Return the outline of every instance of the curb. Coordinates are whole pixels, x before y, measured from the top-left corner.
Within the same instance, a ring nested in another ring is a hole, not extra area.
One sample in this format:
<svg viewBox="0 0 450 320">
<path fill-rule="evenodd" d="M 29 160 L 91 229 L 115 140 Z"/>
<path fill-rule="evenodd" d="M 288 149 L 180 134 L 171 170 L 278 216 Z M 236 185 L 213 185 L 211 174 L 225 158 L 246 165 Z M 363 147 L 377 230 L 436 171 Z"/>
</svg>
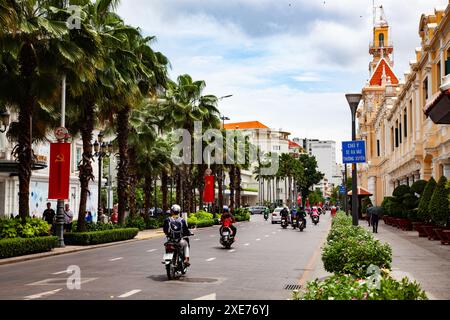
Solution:
<svg viewBox="0 0 450 320">
<path fill-rule="evenodd" d="M 27 261 L 33 260 L 66 254 L 74 253 L 78 252 L 107 247 L 126 244 L 133 242 L 153 239 L 156 238 L 164 237 L 164 234 L 161 228 L 153 230 L 157 230 L 154 234 L 140 238 L 136 238 L 128 240 L 108 243 L 84 247 L 80 246 L 73 246 L 77 248 L 70 249 L 66 251 L 56 252 L 55 251 L 45 252 L 3 259 L 0 259 L 0 266 L 10 264 Z M 192 229 L 193 230 L 204 230 L 213 229 L 218 226 L 214 225 L 209 227 Z M 247 221 L 243 221 L 242 222 L 238 222 L 235 224 L 240 224 Z"/>
</svg>

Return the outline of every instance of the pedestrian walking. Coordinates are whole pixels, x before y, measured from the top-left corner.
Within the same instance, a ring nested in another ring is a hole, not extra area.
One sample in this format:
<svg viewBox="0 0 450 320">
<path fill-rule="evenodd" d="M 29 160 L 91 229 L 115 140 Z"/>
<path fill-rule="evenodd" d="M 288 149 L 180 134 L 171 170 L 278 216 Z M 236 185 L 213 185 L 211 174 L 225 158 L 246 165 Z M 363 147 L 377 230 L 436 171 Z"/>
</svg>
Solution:
<svg viewBox="0 0 450 320">
<path fill-rule="evenodd" d="M 43 211 L 43 218 L 51 227 L 51 231 L 53 235 L 54 233 L 54 224 L 56 215 L 55 211 L 51 208 L 51 203 L 49 202 L 45 205 L 47 205 L 47 209 Z"/>
<path fill-rule="evenodd" d="M 378 224 L 379 220 L 382 216 L 384 212 L 383 213 L 383 208 L 379 206 L 377 206 L 371 208 L 371 222 L 373 230 L 373 233 L 378 233 Z"/>
<path fill-rule="evenodd" d="M 70 206 L 69 204 L 65 204 L 64 215 L 65 220 L 64 227 L 65 231 L 69 232 L 73 231 L 72 230 L 73 212 L 70 210 Z"/>
<path fill-rule="evenodd" d="M 371 212 L 373 208 L 374 207 L 370 204 L 369 203 L 366 209 L 366 212 L 368 223 L 369 228 L 371 225 Z"/>
<path fill-rule="evenodd" d="M 111 221 L 113 224 L 117 224 L 118 222 L 118 204 L 115 204 L 113 207 L 113 211 L 111 217 Z"/>
<path fill-rule="evenodd" d="M 92 219 L 92 215 L 91 211 L 88 211 L 85 217 L 85 221 L 88 223 L 91 223 L 93 218 Z"/>
</svg>

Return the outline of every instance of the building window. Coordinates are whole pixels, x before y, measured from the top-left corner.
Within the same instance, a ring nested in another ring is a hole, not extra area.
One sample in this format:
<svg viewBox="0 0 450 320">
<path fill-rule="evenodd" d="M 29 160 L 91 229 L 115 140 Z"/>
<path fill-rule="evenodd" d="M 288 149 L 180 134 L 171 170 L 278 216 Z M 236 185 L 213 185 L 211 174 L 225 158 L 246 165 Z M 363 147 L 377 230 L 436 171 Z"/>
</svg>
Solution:
<svg viewBox="0 0 450 320">
<path fill-rule="evenodd" d="M 273 150 L 278 151 L 280 150 L 280 146 L 275 146 L 274 145 Z"/>
<path fill-rule="evenodd" d="M 410 122 L 410 127 L 409 125 L 411 135 L 412 135 L 413 125 L 413 115 L 412 108 L 413 106 L 412 99 L 410 99 L 409 106 Z"/>
<path fill-rule="evenodd" d="M 436 82 L 437 84 L 436 92 L 437 90 L 438 92 L 441 85 L 441 62 L 439 61 L 436 66 L 436 70 L 437 74 L 436 73 L 437 80 Z"/>
<path fill-rule="evenodd" d="M 428 99 L 428 78 L 426 77 L 423 82 L 423 96 L 424 100 L 423 102 L 423 106 L 425 106 Z"/>
<path fill-rule="evenodd" d="M 450 74 L 450 47 L 447 51 L 447 58 L 445 64 L 445 75 L 446 75 Z"/>
<path fill-rule="evenodd" d="M 381 153 L 380 150 L 381 152 L 380 147 L 380 140 L 377 140 L 377 156 L 380 157 L 381 155 Z"/>
<path fill-rule="evenodd" d="M 399 134 L 398 129 L 398 127 L 396 127 L 395 130 L 395 147 L 398 148 L 399 146 L 399 137 L 398 132 Z"/>
<path fill-rule="evenodd" d="M 391 151 L 394 151 L 394 129 L 395 128 L 391 127 Z"/>
<path fill-rule="evenodd" d="M 404 136 L 406 139 L 408 135 L 407 132 L 408 125 L 407 124 L 407 108 L 405 108 L 404 111 Z"/>
<path fill-rule="evenodd" d="M 399 142 L 401 145 L 402 141 L 402 125 L 400 121 L 399 126 Z"/>
<path fill-rule="evenodd" d="M 82 156 L 82 149 L 80 148 L 76 148 L 75 169 L 75 171 L 78 171 L 78 164 L 81 160 Z"/>
<path fill-rule="evenodd" d="M 385 34 L 381 33 L 379 35 L 379 47 L 384 47 L 384 35 Z"/>
</svg>

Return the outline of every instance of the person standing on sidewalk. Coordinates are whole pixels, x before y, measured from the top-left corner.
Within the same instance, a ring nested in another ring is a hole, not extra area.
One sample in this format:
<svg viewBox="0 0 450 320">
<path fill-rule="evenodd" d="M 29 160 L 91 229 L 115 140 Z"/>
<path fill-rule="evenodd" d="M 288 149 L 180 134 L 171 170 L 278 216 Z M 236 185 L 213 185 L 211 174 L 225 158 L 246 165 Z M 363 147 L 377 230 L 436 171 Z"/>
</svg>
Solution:
<svg viewBox="0 0 450 320">
<path fill-rule="evenodd" d="M 366 212 L 368 223 L 369 228 L 371 225 L 371 212 L 373 208 L 374 207 L 370 204 L 369 203 L 366 209 Z"/>
<path fill-rule="evenodd" d="M 374 207 L 371 207 L 370 214 L 371 223 L 373 228 L 373 233 L 378 233 L 378 224 L 379 220 L 383 214 L 383 208 L 378 206 Z"/>
<path fill-rule="evenodd" d="M 69 204 L 65 204 L 64 214 L 65 218 L 65 223 L 64 227 L 67 232 L 71 232 L 72 230 L 73 213 L 70 209 L 70 205 Z"/>
<path fill-rule="evenodd" d="M 47 204 L 47 208 L 43 213 L 43 218 L 51 227 L 51 233 L 54 234 L 54 222 L 56 214 L 54 210 L 51 208 L 51 204 L 49 201 Z"/>
</svg>

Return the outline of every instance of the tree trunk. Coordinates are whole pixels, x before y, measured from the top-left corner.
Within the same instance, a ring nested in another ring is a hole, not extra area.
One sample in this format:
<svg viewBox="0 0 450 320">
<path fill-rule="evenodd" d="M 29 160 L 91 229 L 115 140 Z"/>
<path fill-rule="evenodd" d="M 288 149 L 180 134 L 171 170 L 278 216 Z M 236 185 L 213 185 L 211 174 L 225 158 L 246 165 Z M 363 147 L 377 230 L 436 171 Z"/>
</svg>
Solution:
<svg viewBox="0 0 450 320">
<path fill-rule="evenodd" d="M 239 208 L 241 207 L 241 194 L 242 188 L 241 184 L 242 180 L 241 174 L 241 170 L 237 165 L 236 167 L 235 176 L 235 180 L 236 198 L 236 207 Z"/>
<path fill-rule="evenodd" d="M 90 103 L 85 104 L 84 117 L 85 120 L 82 124 L 81 131 L 83 146 L 83 153 L 81 161 L 78 164 L 80 187 L 80 197 L 78 218 L 77 227 L 77 232 L 82 232 L 86 231 L 85 217 L 87 198 L 89 193 L 89 182 L 94 180 L 93 170 L 91 161 L 92 157 L 92 147 L 91 143 L 92 139 L 92 133 L 94 129 L 94 105 Z M 101 213 L 97 213 L 98 218 Z"/>
<path fill-rule="evenodd" d="M 163 169 L 161 176 L 161 182 L 162 200 L 162 208 L 165 213 L 168 209 L 169 208 L 168 203 L 168 175 L 165 169 Z"/>
<path fill-rule="evenodd" d="M 182 185 L 181 176 L 180 167 L 177 166 L 175 169 L 176 188 L 176 203 L 180 205 L 182 204 Z"/>
<path fill-rule="evenodd" d="M 21 130 L 19 131 L 18 142 L 14 150 L 14 154 L 19 163 L 18 173 L 19 183 L 19 214 L 24 224 L 28 216 L 29 218 L 29 188 L 31 176 L 31 170 L 33 162 L 32 139 L 32 120 L 33 110 L 37 100 L 32 94 L 32 76 L 35 72 L 37 65 L 36 57 L 33 49 L 31 43 L 27 43 L 22 46 L 19 54 L 20 68 L 20 73 L 23 77 L 25 81 L 25 88 L 24 92 L 25 96 L 21 102 L 19 108 L 19 123 Z"/>
<path fill-rule="evenodd" d="M 217 177 L 218 189 L 218 212 L 221 213 L 223 209 L 224 204 L 223 193 L 223 168 L 220 168 L 218 171 Z"/>
<path fill-rule="evenodd" d="M 190 166 L 188 165 L 183 165 L 182 178 L 182 184 L 183 196 L 182 203 L 183 203 L 182 207 L 184 212 L 191 213 L 191 207 L 192 190 L 190 180 Z"/>
<path fill-rule="evenodd" d="M 235 207 L 235 185 L 234 180 L 235 182 L 235 166 L 233 165 L 231 165 L 229 171 L 229 177 L 230 183 L 229 181 L 230 197 L 230 209 L 234 209 Z"/>
<path fill-rule="evenodd" d="M 128 172 L 128 165 L 129 161 L 128 156 L 128 148 L 129 120 L 129 107 L 126 107 L 118 112 L 117 121 L 117 129 L 119 148 L 119 154 L 120 158 L 118 167 L 118 210 L 119 224 L 124 224 L 125 222 L 126 209 L 128 196 L 127 192 L 128 186 L 129 177 Z"/>
<path fill-rule="evenodd" d="M 128 188 L 129 200 L 129 205 L 130 217 L 134 218 L 137 216 L 136 203 L 136 190 L 138 181 L 137 172 L 136 174 L 137 162 L 137 155 L 136 150 L 133 146 L 128 149 L 129 165 L 129 184 Z"/>
<path fill-rule="evenodd" d="M 144 192 L 145 214 L 147 217 L 151 207 L 152 185 L 152 179 L 150 174 L 148 174 L 145 176 L 144 183 Z"/>
</svg>

